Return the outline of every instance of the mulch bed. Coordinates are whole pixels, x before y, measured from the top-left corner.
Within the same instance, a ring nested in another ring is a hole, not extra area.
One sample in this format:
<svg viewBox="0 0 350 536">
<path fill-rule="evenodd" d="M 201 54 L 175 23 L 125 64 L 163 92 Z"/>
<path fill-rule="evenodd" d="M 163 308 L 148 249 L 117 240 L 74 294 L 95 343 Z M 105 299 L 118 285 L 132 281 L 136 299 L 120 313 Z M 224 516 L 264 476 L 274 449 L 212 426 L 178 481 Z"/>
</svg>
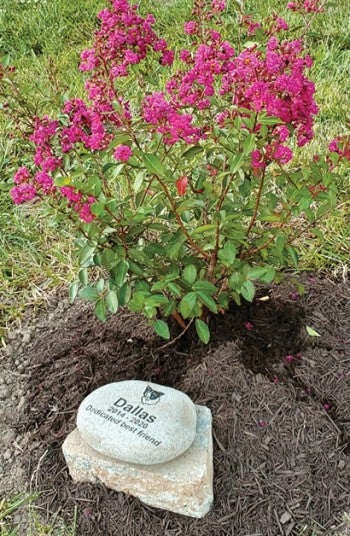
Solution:
<svg viewBox="0 0 350 536">
<path fill-rule="evenodd" d="M 172 345 L 159 350 L 163 342 L 153 335 L 143 319 L 128 312 L 120 312 L 102 325 L 94 316 L 89 305 L 78 303 L 66 310 L 61 310 L 40 323 L 30 344 L 26 346 L 30 389 L 19 431 L 29 433 L 32 447 L 27 449 L 26 468 L 34 487 L 43 492 L 38 501 L 39 505 L 71 522 L 77 506 L 79 536 L 101 535 L 144 536 L 260 536 L 333 534 L 333 530 L 341 525 L 344 512 L 350 512 L 350 290 L 344 283 L 304 277 L 305 295 L 298 295 L 292 281 L 279 287 L 260 289 L 254 303 L 232 308 L 229 313 L 211 320 L 212 342 L 205 348 L 189 333 Z M 70 479 L 61 451 L 61 445 L 66 436 L 75 426 L 76 411 L 83 398 L 94 389 L 107 383 L 127 379 L 140 379 L 173 386 L 188 393 L 195 403 L 208 405 L 213 412 L 215 508 L 203 519 L 197 520 L 145 506 L 137 499 L 106 489 L 103 485 L 75 484 Z M 309 337 L 304 326 L 312 326 L 322 337 Z"/>
</svg>

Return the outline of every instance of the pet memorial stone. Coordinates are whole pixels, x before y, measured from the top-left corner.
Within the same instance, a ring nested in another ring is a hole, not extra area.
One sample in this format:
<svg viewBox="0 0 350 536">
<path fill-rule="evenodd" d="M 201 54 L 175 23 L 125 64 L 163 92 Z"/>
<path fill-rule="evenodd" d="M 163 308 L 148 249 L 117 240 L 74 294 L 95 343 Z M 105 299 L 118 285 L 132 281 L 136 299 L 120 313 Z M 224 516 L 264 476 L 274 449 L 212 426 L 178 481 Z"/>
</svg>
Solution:
<svg viewBox="0 0 350 536">
<path fill-rule="evenodd" d="M 101 482 L 111 489 L 138 497 L 141 501 L 150 506 L 167 510 L 196 518 L 203 518 L 210 510 L 213 503 L 213 455 L 212 448 L 211 413 L 208 407 L 196 405 L 197 419 L 197 426 L 196 437 L 188 450 L 173 460 L 160 464 L 150 465 L 132 464 L 108 457 L 101 454 L 89 446 L 82 438 L 77 428 L 67 436 L 62 448 L 72 479 L 76 482 Z"/>
<path fill-rule="evenodd" d="M 89 446 L 104 455 L 126 462 L 145 465 L 160 464 L 171 460 L 179 456 L 189 449 L 194 440 L 196 433 L 196 423 L 197 419 L 195 406 L 189 397 L 184 393 L 175 389 L 146 382 L 133 380 L 108 384 L 99 388 L 86 397 L 78 409 L 77 422 L 77 427 L 81 437 Z"/>
</svg>

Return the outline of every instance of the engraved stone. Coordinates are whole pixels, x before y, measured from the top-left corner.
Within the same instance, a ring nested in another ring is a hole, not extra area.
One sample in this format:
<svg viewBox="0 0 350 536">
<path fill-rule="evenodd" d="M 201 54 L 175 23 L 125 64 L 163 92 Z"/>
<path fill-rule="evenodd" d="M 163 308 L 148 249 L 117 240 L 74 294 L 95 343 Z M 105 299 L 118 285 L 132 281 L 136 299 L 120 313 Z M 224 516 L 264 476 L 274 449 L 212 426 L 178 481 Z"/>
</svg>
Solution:
<svg viewBox="0 0 350 536">
<path fill-rule="evenodd" d="M 181 391 L 152 383 L 134 380 L 108 384 L 99 388 L 86 397 L 79 407 L 77 418 L 77 427 L 82 439 L 90 446 L 102 454 L 128 463 L 148 465 L 163 463 L 173 459 L 184 453 L 189 448 L 193 441 L 196 433 L 196 413 L 195 406 L 189 397 Z"/>
<path fill-rule="evenodd" d="M 109 488 L 127 493 L 137 497 L 146 504 L 196 518 L 202 518 L 208 513 L 212 506 L 213 500 L 213 477 L 211 413 L 207 407 L 196 405 L 197 419 L 197 426 L 195 438 L 189 449 L 177 458 L 162 464 L 150 465 L 136 465 L 116 460 L 101 454 L 85 443 L 77 429 L 70 433 L 63 444 L 63 451 L 71 476 L 75 482 L 102 482 Z"/>
</svg>

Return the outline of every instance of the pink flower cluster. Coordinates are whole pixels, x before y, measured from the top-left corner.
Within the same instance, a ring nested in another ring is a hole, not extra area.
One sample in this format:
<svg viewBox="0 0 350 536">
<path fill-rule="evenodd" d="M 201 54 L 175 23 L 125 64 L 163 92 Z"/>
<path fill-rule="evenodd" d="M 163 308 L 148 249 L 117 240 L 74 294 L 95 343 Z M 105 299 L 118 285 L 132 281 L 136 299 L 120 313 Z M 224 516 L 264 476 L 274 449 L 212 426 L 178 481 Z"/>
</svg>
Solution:
<svg viewBox="0 0 350 536">
<path fill-rule="evenodd" d="M 90 72 L 85 85 L 89 101 L 76 98 L 66 102 L 63 108 L 64 117 L 62 124 L 47 117 L 35 118 L 34 131 L 30 138 L 35 147 L 33 178 L 27 168 L 20 168 L 14 178 L 15 186 L 10 194 L 17 204 L 41 195 L 63 196 L 74 211 L 86 222 L 92 221 L 91 205 L 95 198 L 85 196 L 73 186 L 55 187 L 51 174 L 63 167 L 63 158 L 69 161 L 69 154 L 77 149 L 94 152 L 107 149 L 117 130 L 129 134 L 141 124 L 140 119 L 148 123 L 147 130 L 160 133 L 165 144 L 172 145 L 180 141 L 193 145 L 208 137 L 216 122 L 221 127 L 230 127 L 238 115 L 246 119 L 248 110 L 254 115 L 260 113 L 278 118 L 275 123 L 263 126 L 256 122 L 250 130 L 257 136 L 261 131 L 263 143 L 251 153 L 251 164 L 257 175 L 272 161 L 287 164 L 294 155 L 287 144 L 295 133 L 299 147 L 311 140 L 314 117 L 318 110 L 314 100 L 315 86 L 306 76 L 306 70 L 312 66 L 312 59 L 304 54 L 300 40 L 291 41 L 279 39 L 270 34 L 289 29 L 286 21 L 275 14 L 268 20 L 268 28 L 264 33 L 268 40 L 266 50 L 256 45 L 237 53 L 229 42 L 223 39 L 218 30 L 225 5 L 224 0 L 211 0 L 211 10 L 205 11 L 203 2 L 196 0 L 192 20 L 186 23 L 184 30 L 192 44 L 178 53 L 181 67 L 167 82 L 164 90 L 148 94 L 143 98 L 140 108 L 133 107 L 132 114 L 129 104 L 117 91 L 116 79 L 129 75 L 131 67 L 143 61 L 149 54 L 153 54 L 161 65 L 172 65 L 174 56 L 166 41 L 158 36 L 153 29 L 155 19 L 151 14 L 141 18 L 136 12 L 136 6 L 130 6 L 127 0 L 110 0 L 110 6 L 99 13 L 100 27 L 95 35 L 93 47 L 84 51 L 81 56 L 80 70 Z M 133 154 L 132 146 L 120 144 L 115 149 L 112 156 L 118 161 L 127 162 Z M 289 3 L 290 9 L 316 10 L 317 0 L 298 0 Z M 339 138 L 332 143 L 332 150 L 343 156 L 349 155 L 349 145 L 344 145 Z M 247 15 L 242 22 L 250 34 L 262 27 Z M 175 184 L 179 194 L 184 195 L 187 184 L 183 177 Z M 220 113 L 215 114 L 212 108 L 213 98 L 221 101 Z"/>
<path fill-rule="evenodd" d="M 215 30 L 210 33 L 209 39 L 206 44 L 200 44 L 192 57 L 190 51 L 184 50 L 180 53 L 180 57 L 185 64 L 186 68 L 184 72 L 178 72 L 174 77 L 170 79 L 166 86 L 168 93 L 172 96 L 172 100 L 179 106 L 186 106 L 195 107 L 199 110 L 210 108 L 210 97 L 214 96 L 216 91 L 215 86 L 219 76 L 225 73 L 229 70 L 234 53 L 234 49 L 227 41 L 223 41 L 219 33 Z"/>
<path fill-rule="evenodd" d="M 295 129 L 299 146 L 306 144 L 313 137 L 313 117 L 317 114 L 318 110 L 314 100 L 315 86 L 305 75 L 304 70 L 312 66 L 312 59 L 308 56 L 301 57 L 302 45 L 300 41 L 280 41 L 275 37 L 271 37 L 268 42 L 265 56 L 254 47 L 245 50 L 237 56 L 230 66 L 229 72 L 224 76 L 220 94 L 225 95 L 233 93 L 233 103 L 258 112 L 264 111 L 270 116 L 275 116 Z M 285 129 L 283 136 L 285 142 L 287 132 Z"/>
<path fill-rule="evenodd" d="M 39 194 L 46 194 L 53 193 L 55 190 L 52 177 L 45 171 L 38 171 L 33 178 L 28 168 L 26 167 L 20 167 L 15 174 L 13 179 L 16 186 L 10 190 L 11 196 L 15 204 L 20 204 L 33 199 Z"/>
<path fill-rule="evenodd" d="M 11 189 L 10 194 L 15 204 L 22 204 L 33 199 L 37 196 L 51 195 L 58 199 L 60 195 L 68 201 L 68 206 L 78 213 L 81 220 L 89 224 L 94 218 L 91 209 L 91 205 L 97 200 L 91 196 L 86 197 L 74 187 L 68 186 L 64 186 L 57 189 L 54 184 L 52 177 L 45 171 L 37 171 L 33 178 L 27 166 L 19 168 L 14 176 L 14 181 L 16 186 Z"/>
<path fill-rule="evenodd" d="M 242 19 L 242 23 L 244 27 L 245 26 L 247 30 L 247 34 L 250 36 L 255 34 L 257 30 L 261 28 L 261 24 L 256 22 L 250 15 L 243 15 Z"/>
<path fill-rule="evenodd" d="M 153 125 L 154 130 L 163 134 L 165 143 L 172 145 L 181 139 L 190 144 L 195 144 L 201 139 L 202 134 L 199 128 L 192 125 L 193 116 L 190 114 L 185 114 L 178 112 L 178 107 L 172 104 L 165 99 L 164 93 L 160 92 L 156 92 L 145 98 L 143 106 L 143 116 L 145 121 Z"/>
<path fill-rule="evenodd" d="M 93 151 L 104 149 L 106 148 L 111 138 L 106 131 L 101 114 L 93 109 L 92 107 L 88 107 L 84 101 L 80 99 L 73 99 L 66 102 L 64 106 L 64 113 L 69 117 L 69 126 L 63 128 L 61 133 L 62 141 L 62 150 L 64 153 L 70 151 L 76 143 L 82 143 L 86 149 Z"/>
<path fill-rule="evenodd" d="M 89 196 L 84 200 L 83 194 L 73 187 L 69 186 L 64 186 L 60 188 L 60 192 L 63 197 L 67 199 L 69 206 L 73 208 L 73 210 L 79 214 L 81 220 L 89 224 L 95 218 L 91 211 L 91 205 L 97 200 L 93 197 Z"/>
<path fill-rule="evenodd" d="M 81 56 L 80 71 L 95 71 L 95 75 L 112 79 L 129 75 L 129 65 L 138 64 L 145 59 L 149 49 L 161 53 L 160 60 L 161 65 L 172 65 L 174 54 L 168 48 L 166 41 L 158 38 L 152 27 L 155 22 L 153 15 L 149 15 L 144 18 L 136 14 L 137 5 L 130 6 L 127 0 L 112 0 L 110 8 L 103 9 L 98 15 L 101 22 L 101 27 L 95 35 L 94 47 L 83 52 Z"/>
<path fill-rule="evenodd" d="M 287 8 L 295 12 L 304 13 L 318 13 L 322 11 L 323 9 L 321 0 L 296 0 L 287 3 Z"/>
<path fill-rule="evenodd" d="M 49 119 L 49 117 L 45 116 L 42 118 L 34 118 L 34 129 L 33 133 L 30 137 L 30 139 L 34 144 L 36 149 L 34 157 L 34 164 L 38 167 L 47 172 L 52 172 L 61 166 L 62 162 L 60 158 L 56 157 L 51 143 L 58 130 L 58 121 Z"/>
<path fill-rule="evenodd" d="M 121 144 L 115 150 L 113 155 L 116 160 L 123 162 L 127 162 L 131 157 L 133 153 L 132 149 L 129 146 Z"/>
<path fill-rule="evenodd" d="M 329 147 L 330 152 L 334 152 L 338 154 L 341 159 L 349 160 L 350 162 L 350 136 L 339 136 L 330 142 Z"/>
<path fill-rule="evenodd" d="M 36 191 L 33 185 L 29 184 L 22 184 L 19 186 L 13 187 L 10 192 L 12 199 L 15 204 L 22 204 L 35 198 L 36 196 Z"/>
</svg>

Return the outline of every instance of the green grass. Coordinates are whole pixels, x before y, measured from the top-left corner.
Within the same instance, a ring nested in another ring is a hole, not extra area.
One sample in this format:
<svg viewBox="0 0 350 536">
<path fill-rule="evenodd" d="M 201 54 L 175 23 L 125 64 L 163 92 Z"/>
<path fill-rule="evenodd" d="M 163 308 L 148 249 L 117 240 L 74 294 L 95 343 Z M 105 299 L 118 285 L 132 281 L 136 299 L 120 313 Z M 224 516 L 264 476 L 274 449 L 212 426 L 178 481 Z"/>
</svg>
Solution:
<svg viewBox="0 0 350 536">
<path fill-rule="evenodd" d="M 83 95 L 83 77 L 77 69 L 80 51 L 89 46 L 95 28 L 97 11 L 106 5 L 105 0 L 24 0 L 7 0 L 0 3 L 0 56 L 8 55 L 16 66 L 25 97 L 33 107 L 40 103 L 38 112 L 56 112 L 60 103 L 57 97 L 57 84 L 62 88 L 67 96 Z M 11 176 L 21 162 L 21 148 L 11 139 L 6 121 L 0 116 L 0 337 L 6 338 L 9 327 L 20 320 L 27 307 L 35 308 L 42 305 L 50 294 L 73 279 L 75 271 L 74 242 L 71 229 L 62 223 L 50 223 L 44 210 L 38 206 L 14 207 L 9 198 L 8 192 L 11 186 Z M 350 70 L 350 19 L 344 15 L 350 11 L 350 0 L 342 0 L 333 4 L 326 13 L 319 15 L 313 33 L 308 37 L 311 53 L 315 59 L 312 76 L 317 86 L 317 101 L 321 110 L 316 127 L 316 138 L 298 157 L 306 162 L 314 152 L 318 152 L 336 135 L 344 131 L 348 112 L 349 93 L 348 74 Z M 323 238 L 305 237 L 301 243 L 301 268 L 309 270 L 330 270 L 344 267 L 348 261 L 347 239 L 350 235 L 349 223 L 346 219 L 350 205 L 343 205 L 340 210 L 327 218 L 322 225 Z M 186 0 L 159 2 L 141 0 L 141 13 L 154 12 L 158 22 L 159 33 L 169 37 L 169 42 L 178 47 L 187 41 L 182 32 L 182 22 L 190 18 L 191 4 Z M 286 0 L 246 0 L 247 7 L 258 12 L 256 19 L 274 11 L 281 13 Z M 348 199 L 349 185 L 344 176 L 339 185 L 343 201 Z M 296 24 L 296 18 L 290 13 L 288 19 L 292 26 Z M 235 4 L 232 0 L 230 10 Z"/>
<path fill-rule="evenodd" d="M 75 514 L 73 524 L 67 527 L 58 516 L 52 515 L 49 525 L 44 522 L 40 514 L 40 510 L 36 507 L 35 502 L 38 496 L 37 494 L 24 494 L 22 493 L 12 497 L 0 499 L 0 536 L 17 536 L 25 534 L 27 536 L 76 536 L 76 511 Z M 15 522 L 14 518 L 15 514 L 21 521 Z"/>
</svg>

